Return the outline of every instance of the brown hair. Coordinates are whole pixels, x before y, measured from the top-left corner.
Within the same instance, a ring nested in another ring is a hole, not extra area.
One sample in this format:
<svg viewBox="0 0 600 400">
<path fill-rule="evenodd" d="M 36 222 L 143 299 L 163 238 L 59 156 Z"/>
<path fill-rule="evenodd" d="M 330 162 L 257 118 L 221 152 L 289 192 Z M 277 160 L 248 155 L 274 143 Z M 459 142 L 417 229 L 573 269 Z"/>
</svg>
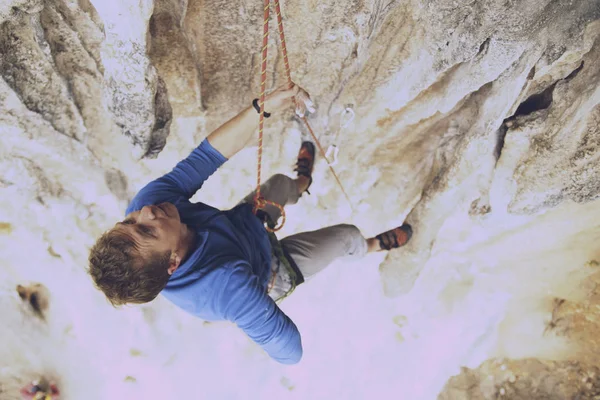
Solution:
<svg viewBox="0 0 600 400">
<path fill-rule="evenodd" d="M 138 304 L 150 302 L 164 289 L 170 277 L 168 273 L 170 252 L 163 254 L 152 254 L 145 260 L 139 252 L 135 244 L 131 239 L 112 231 L 108 231 L 100 237 L 90 251 L 89 262 L 89 272 L 97 288 L 104 293 L 113 306 L 118 306 L 130 303 Z"/>
</svg>

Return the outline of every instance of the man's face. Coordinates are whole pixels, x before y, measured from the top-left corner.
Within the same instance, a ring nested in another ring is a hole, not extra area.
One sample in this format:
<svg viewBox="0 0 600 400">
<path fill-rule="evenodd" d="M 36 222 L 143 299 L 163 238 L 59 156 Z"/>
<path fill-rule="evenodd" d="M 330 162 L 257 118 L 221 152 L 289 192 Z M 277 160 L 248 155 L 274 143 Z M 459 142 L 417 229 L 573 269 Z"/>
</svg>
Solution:
<svg viewBox="0 0 600 400">
<path fill-rule="evenodd" d="M 177 207 L 170 203 L 162 203 L 158 205 L 145 206 L 141 210 L 130 213 L 123 221 L 116 224 L 114 231 L 126 236 L 133 240 L 142 255 L 147 255 L 159 253 L 173 252 L 177 251 L 180 244 L 182 229 L 182 225 Z"/>
</svg>

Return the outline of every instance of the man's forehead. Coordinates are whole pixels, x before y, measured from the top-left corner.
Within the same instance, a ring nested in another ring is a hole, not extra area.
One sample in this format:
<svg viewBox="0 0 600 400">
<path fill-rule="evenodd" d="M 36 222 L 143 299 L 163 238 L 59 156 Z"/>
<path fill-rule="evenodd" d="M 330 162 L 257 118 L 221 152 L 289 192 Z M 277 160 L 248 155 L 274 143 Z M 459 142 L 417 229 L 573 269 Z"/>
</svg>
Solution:
<svg viewBox="0 0 600 400">
<path fill-rule="evenodd" d="M 144 243 L 144 238 L 137 236 L 136 235 L 129 225 L 123 225 L 118 223 L 114 228 L 110 230 L 110 234 L 120 238 L 121 239 L 125 239 L 133 244 L 133 248 L 128 250 L 136 260 L 135 265 L 141 265 L 146 257 L 145 255 L 151 253 L 148 249 L 150 246 Z"/>
<path fill-rule="evenodd" d="M 132 225 L 128 225 L 121 223 L 123 222 L 118 222 L 115 226 L 111 231 L 114 234 L 121 237 L 132 241 L 136 249 L 140 249 L 143 245 L 143 240 L 137 232 Z"/>
</svg>

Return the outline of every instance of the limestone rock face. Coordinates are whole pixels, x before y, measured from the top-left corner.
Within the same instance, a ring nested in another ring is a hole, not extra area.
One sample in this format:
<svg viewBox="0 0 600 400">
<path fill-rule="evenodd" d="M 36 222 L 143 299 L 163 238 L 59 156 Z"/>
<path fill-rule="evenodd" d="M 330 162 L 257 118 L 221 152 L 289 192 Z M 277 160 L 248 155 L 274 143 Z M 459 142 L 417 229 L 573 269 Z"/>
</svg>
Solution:
<svg viewBox="0 0 600 400">
<path fill-rule="evenodd" d="M 580 288 L 580 300 L 557 298 L 552 302 L 552 311 L 546 319 L 542 337 L 547 338 L 566 339 L 571 343 L 569 356 L 560 361 L 526 358 L 516 360 L 500 359 L 489 360 L 472 369 L 463 368 L 460 373 L 449 380 L 438 397 L 439 400 L 452 399 L 495 399 L 500 398 L 521 399 L 596 399 L 600 394 L 600 386 L 598 360 L 600 356 L 600 344 L 597 339 L 597 334 L 600 328 L 600 274 L 595 270 L 598 266 L 598 261 L 592 260 L 583 267 L 592 270 L 592 274 Z M 554 346 L 560 347 L 555 341 Z"/>
<path fill-rule="evenodd" d="M 374 341 L 372 349 L 349 357 L 342 375 L 319 387 L 309 384 L 324 372 L 314 365 L 327 365 L 348 352 L 317 351 L 320 329 L 301 328 L 308 352 L 305 371 L 284 378 L 249 344 L 224 328 L 193 321 L 162 301 L 118 313 L 107 306 L 85 273 L 87 254 L 95 239 L 121 217 L 129 200 L 144 184 L 169 170 L 214 129 L 251 103 L 258 94 L 263 2 L 244 0 L 0 0 L 0 253 L 3 260 L 0 299 L 10 331 L 1 335 L 9 346 L 0 350 L 0 398 L 13 399 L 14 389 L 41 375 L 62 384 L 67 398 L 177 398 L 187 396 L 180 366 L 201 359 L 200 371 L 230 371 L 233 363 L 259 398 L 267 398 L 271 380 L 302 398 L 331 395 L 340 398 L 375 398 L 375 390 L 413 399 L 442 398 L 496 398 L 501 387 L 521 399 L 536 390 L 548 394 L 568 380 L 598 367 L 596 288 L 600 230 L 600 6 L 597 0 L 485 1 L 441 0 L 288 0 L 282 3 L 292 77 L 312 95 L 318 110 L 308 118 L 325 150 L 334 145 L 340 150 L 334 167 L 351 200 L 349 204 L 320 155 L 317 161 L 311 193 L 291 208 L 281 236 L 343 222 L 355 224 L 369 237 L 408 221 L 415 233 L 407 247 L 367 257 L 359 279 L 351 271 L 308 284 L 289 300 L 292 319 L 310 314 L 315 327 L 332 326 L 332 316 L 347 316 L 333 324 L 351 333 L 335 335 L 340 347 L 356 346 L 354 339 L 400 330 Z M 232 207 L 255 186 L 256 147 L 238 153 L 205 184 L 196 199 L 221 208 Z M 266 120 L 263 174 L 291 173 L 299 145 L 309 134 L 291 110 Z M 286 84 L 276 24 L 272 17 L 267 87 Z M 36 318 L 16 287 L 27 288 L 34 284 L 45 287 L 44 318 Z M 500 358 L 531 375 L 510 391 L 491 358 Z M 242 386 L 221 387 L 219 378 L 202 381 L 208 398 L 243 397 Z M 214 345 L 216 337 L 231 337 L 229 344 L 254 361 L 218 364 L 226 350 Z M 371 291 L 358 287 L 349 303 L 347 287 L 379 268 L 380 285 Z M 404 322 L 368 328 L 348 324 L 360 313 Z M 103 353 L 102 362 L 74 382 L 84 358 Z M 598 395 L 584 383 L 565 387 L 564 396 Z M 339 387 L 348 387 L 348 396 L 339 397 Z M 140 357 L 153 368 L 142 371 Z M 363 372 L 368 364 L 373 375 L 365 379 Z M 156 387 L 156 380 L 178 382 Z M 557 384 L 543 386 L 546 375 Z M 90 397 L 88 386 L 99 389 Z"/>
<path fill-rule="evenodd" d="M 85 144 L 100 157 L 109 150 L 107 144 L 111 140 L 118 140 L 123 136 L 129 137 L 132 145 L 138 147 L 142 156 L 156 156 L 165 145 L 173 110 L 166 99 L 166 86 L 146 56 L 146 36 L 143 28 L 146 23 L 144 13 L 151 11 L 151 3 L 146 9 L 136 10 L 142 22 L 139 32 L 129 37 L 121 37 L 113 32 L 114 25 L 125 23 L 125 20 L 114 20 L 114 15 L 127 15 L 118 12 L 118 2 L 102 4 L 111 14 L 113 19 L 103 18 L 89 1 L 44 1 L 13 6 L 11 14 L 3 21 L 0 46 L 2 53 L 0 69 L 4 80 L 28 109 L 42 116 L 59 132 Z"/>
<path fill-rule="evenodd" d="M 597 377 L 600 372 L 599 367 L 582 365 L 574 362 L 544 362 L 537 360 L 528 359 L 518 361 L 494 360 L 487 362 L 476 371 L 465 371 L 458 377 L 450 380 L 443 394 L 438 397 L 439 400 L 478 400 L 503 398 L 519 400 L 524 399 L 538 400 L 547 399 L 594 399 L 600 396 L 600 382 Z"/>
</svg>

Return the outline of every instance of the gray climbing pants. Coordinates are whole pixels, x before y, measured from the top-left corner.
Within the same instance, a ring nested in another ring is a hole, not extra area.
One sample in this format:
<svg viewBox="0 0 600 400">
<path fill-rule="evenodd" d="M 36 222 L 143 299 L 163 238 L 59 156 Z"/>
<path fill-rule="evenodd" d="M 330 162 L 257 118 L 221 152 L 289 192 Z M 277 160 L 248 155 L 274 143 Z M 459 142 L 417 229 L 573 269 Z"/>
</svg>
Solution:
<svg viewBox="0 0 600 400">
<path fill-rule="evenodd" d="M 357 259 L 363 257 L 367 252 L 367 242 L 357 227 L 347 224 L 340 224 L 313 231 L 303 232 L 289 236 L 280 240 L 282 246 L 293 260 L 305 279 L 309 279 L 324 269 L 334 261 L 340 259 Z M 278 174 L 273 176 L 261 186 L 261 194 L 265 199 L 284 205 L 297 203 L 300 196 L 297 190 L 296 181 L 282 174 Z M 280 299 L 287 292 L 289 281 L 285 275 L 285 268 L 281 268 L 275 256 L 272 263 L 272 271 L 276 274 L 273 289 L 269 292 L 270 296 L 276 300 Z M 268 206 L 264 209 L 273 221 L 277 221 L 280 216 L 279 210 L 272 206 Z M 253 203 L 254 192 L 246 197 L 243 202 Z"/>
</svg>

